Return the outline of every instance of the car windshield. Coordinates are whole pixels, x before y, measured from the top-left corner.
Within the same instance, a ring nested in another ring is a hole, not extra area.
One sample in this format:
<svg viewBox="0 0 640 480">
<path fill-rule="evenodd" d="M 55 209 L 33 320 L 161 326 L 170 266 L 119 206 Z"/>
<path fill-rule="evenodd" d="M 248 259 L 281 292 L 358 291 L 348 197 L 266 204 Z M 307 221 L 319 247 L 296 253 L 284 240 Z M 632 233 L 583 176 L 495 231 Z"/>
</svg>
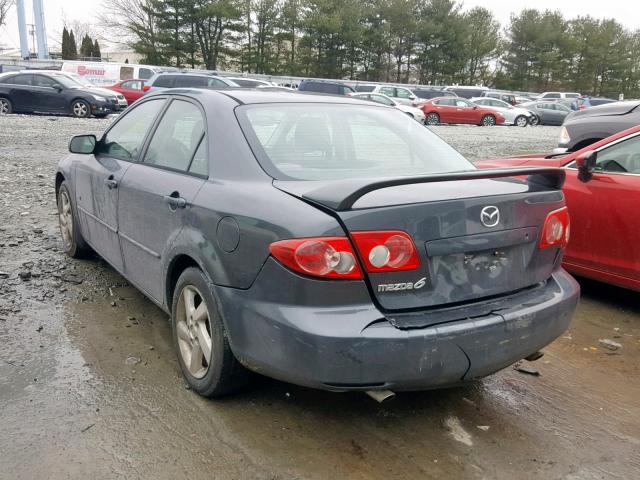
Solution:
<svg viewBox="0 0 640 480">
<path fill-rule="evenodd" d="M 76 88 L 83 85 L 81 83 L 65 75 L 53 75 L 52 78 L 66 88 Z"/>
<path fill-rule="evenodd" d="M 474 166 L 459 153 L 435 134 L 402 112 L 374 106 L 314 103 L 304 104 L 287 104 L 247 105 L 237 110 L 241 125 L 252 147 L 264 169 L 276 179 L 317 180 L 327 180 L 351 178 L 375 178 L 395 176 L 412 176 L 459 171 L 475 170 Z"/>
</svg>

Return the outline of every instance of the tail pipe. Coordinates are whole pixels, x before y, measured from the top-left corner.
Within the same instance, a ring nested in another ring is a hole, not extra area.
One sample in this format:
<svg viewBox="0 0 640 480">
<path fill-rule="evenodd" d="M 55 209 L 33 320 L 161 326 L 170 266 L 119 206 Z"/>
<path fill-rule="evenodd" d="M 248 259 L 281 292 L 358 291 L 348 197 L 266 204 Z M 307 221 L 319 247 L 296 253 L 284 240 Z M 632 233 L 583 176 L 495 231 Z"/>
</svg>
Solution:
<svg viewBox="0 0 640 480">
<path fill-rule="evenodd" d="M 379 403 L 385 403 L 393 399 L 397 395 L 393 391 L 387 390 L 368 390 L 364 392 Z"/>
</svg>

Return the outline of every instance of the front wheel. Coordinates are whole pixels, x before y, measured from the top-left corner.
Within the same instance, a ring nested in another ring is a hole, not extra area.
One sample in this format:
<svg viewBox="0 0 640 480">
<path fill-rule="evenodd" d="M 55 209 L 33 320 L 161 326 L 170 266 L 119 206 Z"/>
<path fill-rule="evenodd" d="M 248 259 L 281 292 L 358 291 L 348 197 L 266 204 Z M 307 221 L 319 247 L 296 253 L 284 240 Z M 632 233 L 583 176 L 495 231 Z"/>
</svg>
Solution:
<svg viewBox="0 0 640 480">
<path fill-rule="evenodd" d="M 70 193 L 64 180 L 59 187 L 57 201 L 59 225 L 62 239 L 63 249 L 66 254 L 73 258 L 81 258 L 87 255 L 91 250 L 84 240 L 79 230 L 77 221 L 76 221 Z"/>
<path fill-rule="evenodd" d="M 515 119 L 514 124 L 519 127 L 525 127 L 527 126 L 529 122 L 527 118 L 523 115 L 520 115 Z"/>
<path fill-rule="evenodd" d="M 484 115 L 486 116 L 482 117 L 481 124 L 483 126 L 493 126 L 496 124 L 496 120 L 494 116 L 492 115 Z"/>
<path fill-rule="evenodd" d="M 172 327 L 174 343 L 180 367 L 185 378 L 193 390 L 205 397 L 218 397 L 232 392 L 245 384 L 248 378 L 248 372 L 239 363 L 231 350 L 223 321 L 212 293 L 210 284 L 202 271 L 197 268 L 187 268 L 178 279 L 173 296 L 172 307 Z"/>
<path fill-rule="evenodd" d="M 8 98 L 0 97 L 0 115 L 5 114 L 11 114 L 13 110 L 12 104 L 10 100 Z"/>
<path fill-rule="evenodd" d="M 440 118 L 438 114 L 436 113 L 429 113 L 426 120 L 427 125 L 437 125 L 439 122 L 440 124 Z"/>
<path fill-rule="evenodd" d="M 73 116 L 77 118 L 86 118 L 90 116 L 90 106 L 86 101 L 82 100 L 74 100 L 72 104 L 71 109 Z"/>
<path fill-rule="evenodd" d="M 540 124 L 540 120 L 538 116 L 537 115 L 533 115 L 530 120 L 529 123 L 531 126 L 536 126 Z"/>
</svg>

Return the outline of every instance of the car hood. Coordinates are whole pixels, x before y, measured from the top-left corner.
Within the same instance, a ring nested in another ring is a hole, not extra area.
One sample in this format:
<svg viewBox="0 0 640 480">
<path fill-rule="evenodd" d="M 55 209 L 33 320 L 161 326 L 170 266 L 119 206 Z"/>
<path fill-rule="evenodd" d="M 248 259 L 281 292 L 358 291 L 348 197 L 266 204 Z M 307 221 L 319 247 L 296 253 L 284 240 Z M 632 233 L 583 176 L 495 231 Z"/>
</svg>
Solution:
<svg viewBox="0 0 640 480">
<path fill-rule="evenodd" d="M 474 165 L 479 168 L 494 168 L 525 167 L 562 167 L 567 161 L 567 156 L 561 156 L 550 158 L 546 158 L 545 154 L 527 154 L 529 155 L 524 155 L 505 158 L 501 158 L 488 160 L 483 160 L 474 162 Z"/>
<path fill-rule="evenodd" d="M 584 110 L 573 112 L 567 120 L 571 120 L 584 117 L 604 116 L 615 115 L 624 115 L 634 110 L 640 106 L 640 102 L 636 101 L 627 101 L 623 102 L 618 102 L 596 106 L 588 108 Z"/>
<path fill-rule="evenodd" d="M 96 87 L 92 87 L 88 88 L 84 87 L 79 89 L 83 91 L 90 94 L 95 95 L 106 97 L 113 97 L 117 98 L 117 93 L 113 91 L 107 89 Z"/>
<path fill-rule="evenodd" d="M 414 107 L 406 105 L 400 104 L 394 106 L 396 107 L 396 108 L 404 112 L 411 113 L 415 115 L 424 115 L 423 111 L 421 109 Z"/>
</svg>

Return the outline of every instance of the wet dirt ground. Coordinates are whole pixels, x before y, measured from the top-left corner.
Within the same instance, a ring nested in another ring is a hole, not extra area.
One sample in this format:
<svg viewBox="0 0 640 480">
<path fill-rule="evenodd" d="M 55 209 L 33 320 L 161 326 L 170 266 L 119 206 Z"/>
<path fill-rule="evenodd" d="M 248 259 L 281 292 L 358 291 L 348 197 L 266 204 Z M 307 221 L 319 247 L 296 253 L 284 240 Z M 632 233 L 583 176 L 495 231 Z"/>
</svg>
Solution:
<svg viewBox="0 0 640 480">
<path fill-rule="evenodd" d="M 309 390 L 260 377 L 248 391 L 217 401 L 204 400 L 185 387 L 172 350 L 168 318 L 99 258 L 80 261 L 67 259 L 60 252 L 52 175 L 71 135 L 101 131 L 110 120 L 80 120 L 52 117 L 0 116 L 0 430 L 0 479 L 70 478 L 315 479 L 461 478 L 484 479 L 640 479 L 640 295 L 582 279 L 583 298 L 569 331 L 546 349 L 545 357 L 526 366 L 537 369 L 539 376 L 525 374 L 510 368 L 468 387 L 420 393 L 404 393 L 388 404 L 380 405 L 362 394 L 338 394 Z M 522 129 L 511 128 L 437 127 L 438 132 L 472 159 L 553 148 L 558 130 L 542 127 Z M 598 339 L 610 339 L 623 345 L 618 350 L 603 349 Z"/>
</svg>

